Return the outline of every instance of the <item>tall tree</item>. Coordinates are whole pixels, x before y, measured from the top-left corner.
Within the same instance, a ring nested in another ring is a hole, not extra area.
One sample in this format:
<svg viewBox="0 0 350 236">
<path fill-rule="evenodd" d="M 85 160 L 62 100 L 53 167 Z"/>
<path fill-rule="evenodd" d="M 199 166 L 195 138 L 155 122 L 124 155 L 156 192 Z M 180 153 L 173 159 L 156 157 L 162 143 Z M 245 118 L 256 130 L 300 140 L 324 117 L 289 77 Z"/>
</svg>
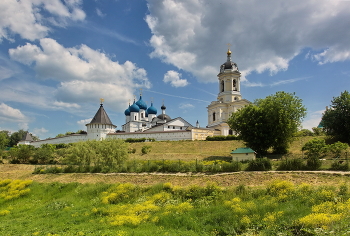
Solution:
<svg viewBox="0 0 350 236">
<path fill-rule="evenodd" d="M 2 150 L 6 148 L 9 142 L 9 140 L 8 131 L 0 131 L 0 150 Z"/>
<path fill-rule="evenodd" d="M 283 154 L 287 152 L 289 145 L 292 140 L 294 134 L 300 126 L 302 120 L 306 114 L 306 109 L 303 105 L 301 99 L 291 93 L 281 92 L 277 92 L 276 94 L 268 96 L 264 99 L 258 99 L 252 104 L 247 106 L 232 114 L 228 122 L 232 130 L 239 134 L 246 144 L 260 154 L 266 154 L 269 148 L 273 148 L 274 153 L 279 153 Z"/>
<path fill-rule="evenodd" d="M 337 140 L 343 142 L 350 143 L 350 95 L 348 91 L 343 91 L 339 97 L 334 97 L 331 102 L 332 104 L 330 108 L 326 110 L 322 118 L 322 124 L 327 135 L 331 136 Z"/>
<path fill-rule="evenodd" d="M 22 129 L 20 130 L 18 130 L 18 131 L 11 134 L 10 139 L 9 146 L 12 147 L 16 145 L 17 145 L 18 142 L 23 139 L 23 138 L 27 131 L 25 131 Z"/>
</svg>

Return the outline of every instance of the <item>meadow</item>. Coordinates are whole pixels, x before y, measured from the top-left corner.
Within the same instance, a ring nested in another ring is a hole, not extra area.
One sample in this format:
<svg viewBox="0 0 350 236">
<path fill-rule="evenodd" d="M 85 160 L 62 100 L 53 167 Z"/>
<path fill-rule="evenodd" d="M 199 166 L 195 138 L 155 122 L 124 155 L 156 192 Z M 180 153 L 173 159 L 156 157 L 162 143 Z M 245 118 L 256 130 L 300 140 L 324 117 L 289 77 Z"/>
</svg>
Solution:
<svg viewBox="0 0 350 236">
<path fill-rule="evenodd" d="M 314 172 L 302 171 L 266 171 L 249 171 L 214 174 L 214 172 L 176 173 L 62 173 L 32 174 L 37 167 L 33 165 L 15 164 L 0 164 L 0 235 L 42 235 L 46 236 L 59 235 L 164 235 L 295 235 L 350 235 L 350 194 L 349 187 L 350 173 L 344 172 L 318 171 Z M 229 151 L 242 146 L 241 141 L 225 141 L 217 142 L 197 141 L 193 142 L 182 141 L 178 142 L 148 142 L 152 151 L 144 155 L 141 150 L 145 143 L 133 143 L 129 146 L 137 150 L 129 156 L 129 162 L 153 160 L 161 163 L 165 160 L 179 163 L 197 160 L 204 162 L 220 161 L 229 158 Z M 300 148 L 310 137 L 301 137 L 293 143 L 290 150 L 290 155 L 298 156 L 302 155 Z"/>
<path fill-rule="evenodd" d="M 143 235 L 254 235 L 350 235 L 350 229 L 349 223 L 350 217 L 350 196 L 348 184 L 344 182 L 334 186 L 326 185 L 317 186 L 305 183 L 295 184 L 290 181 L 276 179 L 260 186 L 252 187 L 242 184 L 234 186 L 223 187 L 213 182 L 207 182 L 201 186 L 193 184 L 186 186 L 174 185 L 169 182 L 147 185 L 138 185 L 130 183 L 99 183 L 95 184 L 87 183 L 62 183 L 58 182 L 42 183 L 30 180 L 0 180 L 0 235 Z"/>
</svg>

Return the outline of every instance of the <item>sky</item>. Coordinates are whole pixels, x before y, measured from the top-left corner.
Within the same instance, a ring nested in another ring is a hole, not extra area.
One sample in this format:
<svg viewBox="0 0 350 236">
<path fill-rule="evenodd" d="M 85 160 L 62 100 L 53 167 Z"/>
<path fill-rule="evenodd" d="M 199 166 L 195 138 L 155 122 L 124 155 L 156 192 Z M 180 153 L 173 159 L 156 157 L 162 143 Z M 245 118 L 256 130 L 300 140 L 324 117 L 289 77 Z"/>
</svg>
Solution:
<svg viewBox="0 0 350 236">
<path fill-rule="evenodd" d="M 326 106 L 330 106 L 332 100 L 350 87 L 350 0 L 296 0 L 292 1 L 276 0 L 217 0 L 49 0 L 0 0 L 0 130 L 16 131 L 20 129 L 27 130 L 42 139 L 70 131 L 86 130 L 85 124 L 89 123 L 99 108 L 100 98 L 104 99 L 104 107 L 114 125 L 120 130 L 125 121 L 124 112 L 129 103 L 139 99 L 140 94 L 149 107 L 152 101 L 160 114 L 162 103 L 167 107 L 166 112 L 171 118 L 181 117 L 193 125 L 198 120 L 202 128 L 208 124 L 206 107 L 217 98 L 219 90 L 217 75 L 221 66 L 225 61 L 229 43 L 233 61 L 237 64 L 241 73 L 241 96 L 251 102 L 282 91 L 293 93 L 301 99 L 308 112 L 303 122 L 303 128 L 310 129 L 318 125 Z"/>
</svg>

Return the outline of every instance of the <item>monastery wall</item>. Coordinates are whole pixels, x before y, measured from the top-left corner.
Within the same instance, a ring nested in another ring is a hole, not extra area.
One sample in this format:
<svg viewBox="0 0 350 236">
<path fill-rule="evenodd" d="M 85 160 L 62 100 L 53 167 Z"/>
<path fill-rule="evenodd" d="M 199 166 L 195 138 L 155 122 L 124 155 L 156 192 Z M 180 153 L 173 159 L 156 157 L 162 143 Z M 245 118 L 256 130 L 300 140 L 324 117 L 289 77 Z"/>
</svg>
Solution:
<svg viewBox="0 0 350 236">
<path fill-rule="evenodd" d="M 109 134 L 108 133 L 107 138 L 119 139 L 136 138 L 153 138 L 157 141 L 166 141 L 170 140 L 171 141 L 188 140 L 192 140 L 192 133 L 191 131 L 187 131 L 183 130 L 185 131 L 172 131 L 166 132 L 168 131 L 158 132 L 160 131 L 154 132 L 143 132 L 123 133 L 115 133 Z"/>
<path fill-rule="evenodd" d="M 80 142 L 81 141 L 87 141 L 88 139 L 88 138 L 87 134 L 74 134 L 70 135 L 60 137 L 54 138 L 53 138 L 37 141 L 32 142 L 29 144 L 35 147 L 39 147 L 43 144 L 59 144 L 64 143 L 64 144 Z"/>
</svg>

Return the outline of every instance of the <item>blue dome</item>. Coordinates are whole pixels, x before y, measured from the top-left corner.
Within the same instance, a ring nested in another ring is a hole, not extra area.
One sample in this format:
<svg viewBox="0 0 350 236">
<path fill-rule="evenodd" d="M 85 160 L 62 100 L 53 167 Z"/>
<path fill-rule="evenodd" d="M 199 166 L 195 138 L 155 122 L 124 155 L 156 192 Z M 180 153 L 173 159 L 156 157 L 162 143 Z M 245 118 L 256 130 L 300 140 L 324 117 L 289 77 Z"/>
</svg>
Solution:
<svg viewBox="0 0 350 236">
<path fill-rule="evenodd" d="M 136 104 L 134 101 L 133 105 L 130 106 L 129 109 L 130 112 L 139 112 L 140 110 L 139 106 L 137 105 Z"/>
<path fill-rule="evenodd" d="M 147 109 L 147 113 L 149 114 L 153 114 L 156 115 L 157 114 L 157 110 L 153 105 L 153 103 L 151 103 L 151 106 Z"/>
<path fill-rule="evenodd" d="M 129 107 L 125 110 L 124 114 L 126 115 L 124 116 L 130 116 L 130 104 Z"/>
<path fill-rule="evenodd" d="M 138 105 L 140 109 L 146 110 L 147 108 L 147 104 L 142 100 L 142 96 L 140 96 L 140 98 L 136 103 L 136 105 Z"/>
</svg>

